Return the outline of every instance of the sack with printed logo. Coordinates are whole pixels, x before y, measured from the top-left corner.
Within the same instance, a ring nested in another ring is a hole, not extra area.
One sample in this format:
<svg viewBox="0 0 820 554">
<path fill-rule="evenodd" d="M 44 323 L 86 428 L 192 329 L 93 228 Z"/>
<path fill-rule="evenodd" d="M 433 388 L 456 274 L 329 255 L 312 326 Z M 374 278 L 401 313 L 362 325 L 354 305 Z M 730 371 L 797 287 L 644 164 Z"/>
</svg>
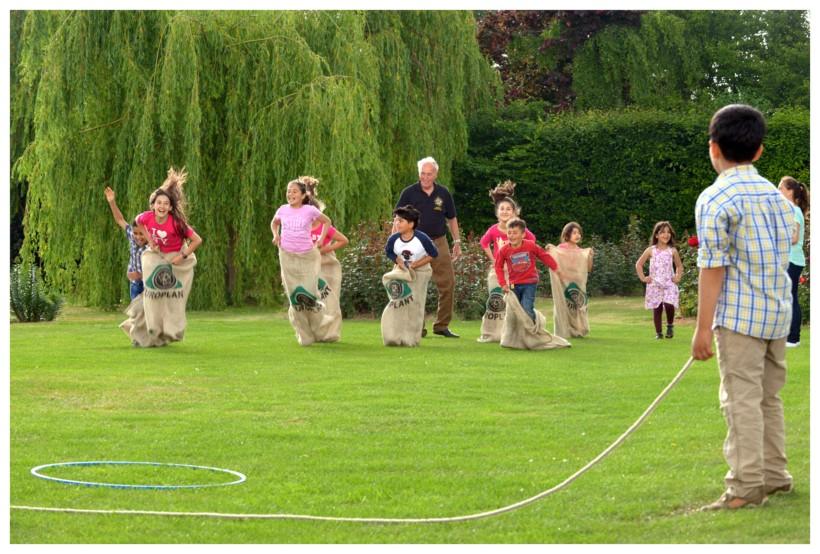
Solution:
<svg viewBox="0 0 820 554">
<path fill-rule="evenodd" d="M 482 317 L 480 335 L 477 342 L 500 342 L 505 317 L 506 307 L 503 290 L 499 284 L 494 268 L 491 268 L 488 273 L 487 280 L 488 297 L 484 314 Z"/>
<path fill-rule="evenodd" d="M 182 340 L 187 324 L 186 307 L 194 276 L 194 268 L 197 262 L 196 257 L 192 254 L 175 265 L 170 262 L 180 253 L 176 252 L 163 253 L 147 249 L 142 254 L 142 265 L 144 281 L 144 292 L 134 299 L 124 313 L 129 317 L 119 326 L 131 338 L 133 346 L 144 347 L 164 346 L 169 343 Z"/>
<path fill-rule="evenodd" d="M 383 342 L 385 346 L 418 346 L 424 322 L 426 297 L 428 283 L 432 275 L 432 269 L 429 263 L 421 267 L 414 269 L 403 268 L 397 265 L 390 271 L 383 276 L 382 281 L 388 296 L 388 302 L 382 314 L 381 321 L 381 327 Z"/>
<path fill-rule="evenodd" d="M 535 310 L 536 319 L 534 322 L 523 308 L 513 291 L 505 294 L 506 313 L 502 331 L 501 346 L 515 349 L 540 350 L 568 347 L 570 343 L 562 337 L 550 334 L 545 328 L 546 319 L 540 311 Z"/>
<path fill-rule="evenodd" d="M 587 284 L 589 261 L 591 249 L 561 248 L 549 244 L 546 251 L 556 260 L 565 280 L 560 280 L 556 273 L 550 269 L 551 290 L 553 299 L 554 333 L 565 338 L 586 336 L 589 332 Z"/>
<path fill-rule="evenodd" d="M 321 254 L 321 262 L 318 283 L 318 290 L 320 299 L 325 305 L 325 317 L 319 327 L 314 333 L 316 342 L 334 342 L 339 340 L 341 335 L 342 315 L 340 304 L 340 291 L 342 279 L 342 270 L 341 265 L 333 251 Z"/>
<path fill-rule="evenodd" d="M 291 253 L 279 248 L 279 259 L 283 286 L 289 302 L 288 318 L 295 331 L 297 339 L 300 345 L 307 346 L 318 340 L 318 334 L 325 322 L 326 315 L 324 309 L 324 304 L 319 297 L 318 283 L 321 264 L 321 256 L 318 249 L 314 248 L 304 253 Z"/>
</svg>

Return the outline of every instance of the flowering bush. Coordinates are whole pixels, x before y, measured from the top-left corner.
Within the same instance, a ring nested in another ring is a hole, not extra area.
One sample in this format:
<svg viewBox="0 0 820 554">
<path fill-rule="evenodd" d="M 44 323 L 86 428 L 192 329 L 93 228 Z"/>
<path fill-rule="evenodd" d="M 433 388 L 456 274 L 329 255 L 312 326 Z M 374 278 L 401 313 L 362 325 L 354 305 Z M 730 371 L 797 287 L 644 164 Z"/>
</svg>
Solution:
<svg viewBox="0 0 820 554">
<path fill-rule="evenodd" d="M 679 255 L 680 255 L 683 267 L 683 273 L 681 281 L 678 285 L 679 289 L 679 309 L 683 317 L 694 317 L 697 313 L 698 289 L 698 278 L 697 257 L 699 241 L 696 235 L 692 235 L 681 241 L 678 246 Z"/>
</svg>

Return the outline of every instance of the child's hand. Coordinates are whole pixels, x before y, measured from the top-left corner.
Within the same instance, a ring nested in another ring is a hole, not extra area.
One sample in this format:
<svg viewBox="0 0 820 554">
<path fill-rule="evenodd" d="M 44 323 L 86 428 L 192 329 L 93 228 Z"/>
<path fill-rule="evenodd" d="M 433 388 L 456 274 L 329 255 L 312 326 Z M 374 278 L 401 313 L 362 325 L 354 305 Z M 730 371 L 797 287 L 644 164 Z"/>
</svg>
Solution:
<svg viewBox="0 0 820 554">
<path fill-rule="evenodd" d="M 281 242 L 281 237 L 278 235 L 274 235 L 272 241 L 273 245 L 274 245 L 277 247 L 279 247 Z"/>
<path fill-rule="evenodd" d="M 111 203 L 115 201 L 115 193 L 109 186 L 105 187 L 104 192 L 107 202 Z"/>
<path fill-rule="evenodd" d="M 672 281 L 674 284 L 678 284 L 680 281 L 681 279 L 682 278 L 676 275 L 674 277 L 673 275 Z"/>
<path fill-rule="evenodd" d="M 652 282 L 652 278 L 647 276 L 643 276 L 641 279 L 642 282 L 646 284 L 651 284 Z"/>
<path fill-rule="evenodd" d="M 174 265 L 178 265 L 180 262 L 184 260 L 184 257 L 180 254 L 178 254 L 173 258 L 171 263 Z"/>
<path fill-rule="evenodd" d="M 509 285 L 505 284 L 502 288 L 502 289 L 505 294 L 510 292 L 510 288 Z"/>
</svg>

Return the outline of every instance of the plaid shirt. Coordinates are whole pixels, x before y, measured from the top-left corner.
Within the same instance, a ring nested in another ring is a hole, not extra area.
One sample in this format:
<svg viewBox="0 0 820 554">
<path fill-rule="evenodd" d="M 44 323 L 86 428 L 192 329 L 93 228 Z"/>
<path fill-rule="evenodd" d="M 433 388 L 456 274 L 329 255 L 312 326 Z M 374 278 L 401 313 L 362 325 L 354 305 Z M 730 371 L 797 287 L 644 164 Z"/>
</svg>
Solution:
<svg viewBox="0 0 820 554">
<path fill-rule="evenodd" d="M 129 262 L 127 272 L 138 272 L 142 273 L 141 256 L 147 247 L 147 243 L 141 246 L 137 243 L 133 234 L 133 230 L 130 224 L 126 224 L 125 231 L 128 241 L 129 239 L 130 253 Z"/>
<path fill-rule="evenodd" d="M 789 331 L 792 310 L 791 283 L 787 271 L 794 216 L 792 208 L 771 182 L 760 176 L 754 166 L 749 164 L 737 166 L 723 171 L 712 185 L 702 192 L 697 201 L 695 211 L 699 248 L 697 265 L 701 268 L 714 268 L 725 267 L 726 273 L 717 303 L 713 327 L 723 327 L 738 333 L 763 339 L 775 339 L 785 337 Z"/>
</svg>

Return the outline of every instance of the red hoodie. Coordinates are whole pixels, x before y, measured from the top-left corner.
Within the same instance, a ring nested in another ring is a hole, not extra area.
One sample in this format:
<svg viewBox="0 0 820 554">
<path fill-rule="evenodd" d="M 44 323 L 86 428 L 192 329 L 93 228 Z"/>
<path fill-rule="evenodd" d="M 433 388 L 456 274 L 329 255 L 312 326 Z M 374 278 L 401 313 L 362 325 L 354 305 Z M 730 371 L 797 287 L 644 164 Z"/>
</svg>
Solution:
<svg viewBox="0 0 820 554">
<path fill-rule="evenodd" d="M 557 270 L 557 263 L 547 252 L 532 241 L 524 239 L 517 248 L 508 243 L 501 248 L 496 256 L 495 265 L 495 270 L 500 286 L 505 286 L 504 265 L 507 264 L 510 284 L 523 284 L 538 283 L 539 279 L 535 264 L 534 256 L 539 259 L 552 270 Z"/>
</svg>

